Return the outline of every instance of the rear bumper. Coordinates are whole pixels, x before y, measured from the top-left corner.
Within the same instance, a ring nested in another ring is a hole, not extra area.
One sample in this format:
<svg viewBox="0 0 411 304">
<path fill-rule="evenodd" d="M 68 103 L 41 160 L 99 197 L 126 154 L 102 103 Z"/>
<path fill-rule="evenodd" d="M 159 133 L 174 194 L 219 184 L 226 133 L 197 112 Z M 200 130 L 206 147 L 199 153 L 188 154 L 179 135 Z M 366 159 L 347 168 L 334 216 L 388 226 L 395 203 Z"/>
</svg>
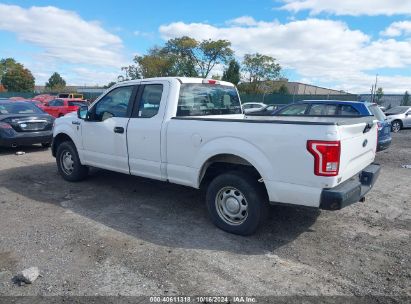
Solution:
<svg viewBox="0 0 411 304">
<path fill-rule="evenodd" d="M 375 183 L 379 175 L 381 167 L 379 164 L 371 164 L 356 176 L 331 189 L 324 189 L 321 194 L 320 209 L 329 210 L 338 210 L 343 208 L 347 206 L 360 201 L 371 189 Z"/>
<path fill-rule="evenodd" d="M 15 145 L 19 146 L 20 145 L 30 145 L 40 143 L 51 143 L 52 139 L 52 131 L 50 130 L 51 131 L 31 132 L 24 133 L 18 134 L 16 135 L 17 132 L 14 133 L 13 136 L 6 136 L 6 134 L 0 134 L 0 146 L 5 147 L 11 147 Z"/>
<path fill-rule="evenodd" d="M 377 148 L 377 152 L 387 149 L 390 145 L 392 140 L 391 137 L 386 139 L 380 140 L 378 140 Z"/>
</svg>

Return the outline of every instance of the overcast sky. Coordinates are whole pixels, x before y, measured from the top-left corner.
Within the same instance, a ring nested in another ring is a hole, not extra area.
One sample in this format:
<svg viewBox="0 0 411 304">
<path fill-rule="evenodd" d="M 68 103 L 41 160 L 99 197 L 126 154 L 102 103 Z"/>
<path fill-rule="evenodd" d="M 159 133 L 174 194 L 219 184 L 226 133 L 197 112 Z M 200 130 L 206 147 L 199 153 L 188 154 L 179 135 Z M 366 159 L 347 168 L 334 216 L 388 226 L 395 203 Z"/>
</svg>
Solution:
<svg viewBox="0 0 411 304">
<path fill-rule="evenodd" d="M 68 84 L 85 85 L 105 84 L 116 79 L 121 72 L 120 67 L 130 64 L 134 54 L 141 54 L 154 45 L 160 45 L 168 39 L 185 35 L 200 39 L 230 39 L 239 61 L 245 53 L 258 52 L 274 56 L 284 69 L 283 74 L 291 81 L 297 81 L 359 93 L 368 93 L 377 73 L 380 83 L 386 93 L 402 93 L 406 90 L 411 91 L 411 0 L 249 0 L 233 1 L 229 0 L 185 1 L 126 1 L 122 0 L 110 1 L 27 1 L 0 1 L 0 58 L 13 57 L 30 69 L 36 78 L 36 84 L 43 84 L 54 71 L 59 72 L 66 80 Z"/>
</svg>

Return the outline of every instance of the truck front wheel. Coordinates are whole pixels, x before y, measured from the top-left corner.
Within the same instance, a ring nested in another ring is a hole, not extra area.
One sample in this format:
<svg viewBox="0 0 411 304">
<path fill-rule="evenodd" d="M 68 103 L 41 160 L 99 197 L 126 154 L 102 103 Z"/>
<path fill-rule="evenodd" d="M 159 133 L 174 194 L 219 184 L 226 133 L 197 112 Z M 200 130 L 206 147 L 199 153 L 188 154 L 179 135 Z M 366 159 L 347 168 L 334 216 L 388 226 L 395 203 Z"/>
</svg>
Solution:
<svg viewBox="0 0 411 304">
<path fill-rule="evenodd" d="M 81 164 L 75 145 L 70 141 L 65 141 L 60 144 L 57 148 L 56 159 L 58 170 L 60 174 L 65 180 L 73 182 L 79 181 L 85 178 L 88 174 L 88 167 Z"/>
<path fill-rule="evenodd" d="M 265 218 L 268 212 L 268 203 L 261 184 L 259 184 L 256 177 L 248 175 L 243 172 L 238 171 L 234 171 L 219 175 L 209 184 L 206 195 L 206 203 L 211 219 L 216 226 L 223 230 L 234 234 L 243 235 L 250 235 L 254 233 Z"/>
</svg>

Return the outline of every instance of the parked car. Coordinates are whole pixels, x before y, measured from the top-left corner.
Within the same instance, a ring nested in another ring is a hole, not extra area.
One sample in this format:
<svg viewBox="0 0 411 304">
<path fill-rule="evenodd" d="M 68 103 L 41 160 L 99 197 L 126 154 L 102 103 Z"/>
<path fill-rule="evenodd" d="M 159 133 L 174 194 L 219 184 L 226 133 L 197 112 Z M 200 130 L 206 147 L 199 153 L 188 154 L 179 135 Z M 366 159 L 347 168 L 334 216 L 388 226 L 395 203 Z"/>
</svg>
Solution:
<svg viewBox="0 0 411 304">
<path fill-rule="evenodd" d="M 10 101 L 23 101 L 27 99 L 23 97 L 15 96 L 16 97 L 11 97 L 7 99 Z"/>
<path fill-rule="evenodd" d="M 377 151 L 381 151 L 387 149 L 390 145 L 392 140 L 390 132 L 391 126 L 384 114 L 376 103 L 372 103 L 353 101 L 325 100 L 308 100 L 289 105 L 273 112 L 272 115 L 285 116 L 335 116 L 356 117 L 373 115 L 378 121 L 378 140 Z"/>
<path fill-rule="evenodd" d="M 62 98 L 65 99 L 72 99 L 83 100 L 84 98 L 83 94 L 75 93 L 59 93 L 57 96 L 57 98 L 62 99 Z"/>
<path fill-rule="evenodd" d="M 235 234 L 248 235 L 254 232 L 267 214 L 268 202 L 300 205 L 330 210 L 337 210 L 363 199 L 378 177 L 380 166 L 373 163 L 377 144 L 377 122 L 373 116 L 345 117 L 311 117 L 247 116 L 242 114 L 240 101 L 236 88 L 229 82 L 194 78 L 170 77 L 128 81 L 119 83 L 113 86 L 89 107 L 83 106 L 75 113 L 56 119 L 53 136 L 52 154 L 56 159 L 58 171 L 66 181 L 79 181 L 87 176 L 89 166 L 160 180 L 206 190 L 206 203 L 211 219 L 219 228 Z M 203 103 L 205 95 L 209 102 Z"/>
<path fill-rule="evenodd" d="M 397 106 L 386 111 L 385 114 L 386 115 L 388 120 L 391 124 L 391 128 L 393 132 L 397 133 L 398 132 L 403 128 L 407 128 L 411 127 L 411 106 Z"/>
<path fill-rule="evenodd" d="M 241 105 L 242 108 L 244 113 L 250 113 L 256 111 L 258 111 L 266 107 L 267 107 L 267 105 L 263 103 L 255 103 L 251 102 L 249 103 L 245 103 Z"/>
<path fill-rule="evenodd" d="M 272 115 L 270 114 L 282 107 L 282 105 L 264 105 L 263 107 L 254 109 L 254 108 L 243 110 L 244 114 L 249 114 L 255 116 L 259 115 L 261 116 Z"/>
<path fill-rule="evenodd" d="M 56 99 L 56 97 L 55 95 L 47 94 L 39 94 L 41 95 L 37 95 L 32 98 L 32 100 L 36 100 L 39 101 L 44 104 L 52 100 Z"/>
<path fill-rule="evenodd" d="M 45 147 L 50 146 L 52 139 L 52 128 L 54 120 L 55 119 L 31 103 L 18 101 L 0 100 L 0 146 L 5 147 L 16 147 L 20 145 L 28 145 L 40 143 Z"/>
<path fill-rule="evenodd" d="M 68 113 L 77 111 L 78 108 L 86 104 L 85 102 L 81 100 L 61 99 L 55 99 L 51 101 L 42 106 L 42 109 L 49 114 L 57 118 L 63 116 Z"/>
</svg>

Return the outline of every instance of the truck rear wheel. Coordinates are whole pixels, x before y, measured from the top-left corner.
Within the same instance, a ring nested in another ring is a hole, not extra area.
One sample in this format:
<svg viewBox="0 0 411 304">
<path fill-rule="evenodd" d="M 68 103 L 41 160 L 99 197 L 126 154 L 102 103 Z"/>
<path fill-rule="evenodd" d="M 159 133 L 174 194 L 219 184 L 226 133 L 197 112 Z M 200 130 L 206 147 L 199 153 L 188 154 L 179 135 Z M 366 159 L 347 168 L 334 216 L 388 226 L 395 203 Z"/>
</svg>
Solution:
<svg viewBox="0 0 411 304">
<path fill-rule="evenodd" d="M 248 175 L 242 172 L 232 171 L 218 176 L 212 180 L 208 187 L 206 195 L 206 203 L 211 219 L 216 226 L 223 230 L 234 234 L 243 235 L 249 235 L 253 234 L 264 220 L 268 212 L 268 203 L 261 184 L 259 184 L 256 177 Z"/>
<path fill-rule="evenodd" d="M 60 144 L 57 148 L 56 159 L 58 170 L 60 174 L 65 180 L 69 181 L 74 182 L 82 180 L 87 177 L 88 173 L 88 167 L 81 164 L 75 145 L 70 141 L 65 141 Z"/>
</svg>

